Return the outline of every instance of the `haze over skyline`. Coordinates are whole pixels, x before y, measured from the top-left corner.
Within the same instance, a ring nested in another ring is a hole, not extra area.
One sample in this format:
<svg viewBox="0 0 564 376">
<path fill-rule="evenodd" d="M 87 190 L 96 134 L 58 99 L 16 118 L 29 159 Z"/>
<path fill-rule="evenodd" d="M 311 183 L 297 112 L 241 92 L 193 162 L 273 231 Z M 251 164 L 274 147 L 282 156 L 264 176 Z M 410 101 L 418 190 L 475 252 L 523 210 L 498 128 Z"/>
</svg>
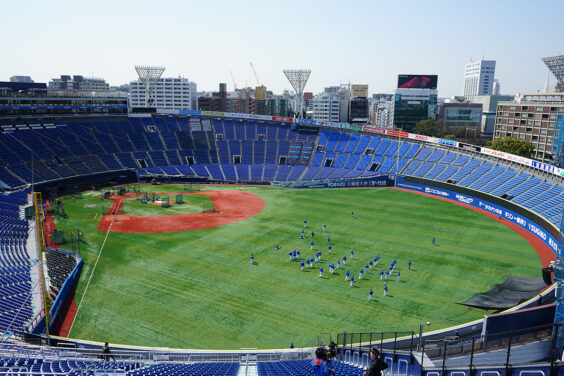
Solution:
<svg viewBox="0 0 564 376">
<path fill-rule="evenodd" d="M 197 83 L 199 91 L 216 91 L 220 82 L 225 82 L 232 91 L 231 70 L 239 87 L 257 85 L 249 63 L 253 63 L 261 83 L 276 93 L 292 89 L 282 72 L 286 68 L 312 69 L 312 73 L 305 90 L 318 93 L 325 87 L 343 83 L 368 84 L 370 93 L 392 93 L 396 86 L 398 74 L 439 74 L 438 88 L 440 97 L 462 95 L 465 63 L 483 58 L 497 61 L 495 77 L 501 82 L 502 94 L 543 90 L 548 71 L 540 58 L 564 53 L 564 29 L 561 24 L 564 2 L 559 0 L 531 1 L 478 1 L 466 2 L 409 0 L 400 2 L 354 1 L 269 2 L 261 1 L 230 2 L 226 1 L 201 2 L 165 1 L 157 3 L 144 0 L 77 2 L 65 0 L 48 2 L 34 0 L 25 2 L 5 2 L 0 17 L 0 29 L 5 34 L 0 62 L 0 80 L 8 80 L 11 75 L 29 75 L 37 82 L 46 82 L 63 74 L 103 77 L 110 85 L 120 85 L 136 79 L 135 65 L 160 65 L 168 67 L 163 76 L 183 76 Z M 551 85 L 556 79 L 550 74 Z"/>
</svg>

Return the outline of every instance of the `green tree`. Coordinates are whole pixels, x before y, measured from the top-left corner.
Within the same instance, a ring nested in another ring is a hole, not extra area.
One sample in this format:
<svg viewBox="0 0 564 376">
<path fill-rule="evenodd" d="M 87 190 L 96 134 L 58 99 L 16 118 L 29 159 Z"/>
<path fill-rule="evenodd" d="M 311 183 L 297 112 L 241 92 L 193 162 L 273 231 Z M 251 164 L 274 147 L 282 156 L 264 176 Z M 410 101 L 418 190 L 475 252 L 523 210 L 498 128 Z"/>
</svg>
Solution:
<svg viewBox="0 0 564 376">
<path fill-rule="evenodd" d="M 417 122 L 414 128 L 414 132 L 418 134 L 429 136 L 435 136 L 437 133 L 436 119 L 425 119 L 418 122 Z"/>
<path fill-rule="evenodd" d="M 486 144 L 486 147 L 497 150 L 528 158 L 532 157 L 534 151 L 534 147 L 532 143 L 528 141 L 522 140 L 517 139 L 512 137 L 504 137 L 506 138 L 501 138 L 490 141 Z"/>
</svg>

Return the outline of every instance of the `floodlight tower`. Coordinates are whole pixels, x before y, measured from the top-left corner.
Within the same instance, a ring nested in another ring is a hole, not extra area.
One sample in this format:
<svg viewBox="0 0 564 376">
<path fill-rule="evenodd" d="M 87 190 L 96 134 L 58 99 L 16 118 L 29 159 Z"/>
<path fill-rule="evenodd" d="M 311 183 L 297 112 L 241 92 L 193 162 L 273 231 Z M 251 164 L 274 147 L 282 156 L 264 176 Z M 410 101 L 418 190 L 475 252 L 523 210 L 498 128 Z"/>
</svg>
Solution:
<svg viewBox="0 0 564 376">
<path fill-rule="evenodd" d="M 303 91 L 312 70 L 298 69 L 285 69 L 283 71 L 289 81 L 296 92 L 296 101 L 294 111 L 295 117 L 303 117 Z"/>
<path fill-rule="evenodd" d="M 156 83 L 164 72 L 167 67 L 145 66 L 135 66 L 135 68 L 141 81 L 145 85 L 146 100 L 146 104 L 149 109 L 151 106 L 151 93 Z"/>
<path fill-rule="evenodd" d="M 542 58 L 542 60 L 548 68 L 552 74 L 556 77 L 557 81 L 557 91 L 564 91 L 564 54 L 559 56 L 554 56 Z"/>
</svg>

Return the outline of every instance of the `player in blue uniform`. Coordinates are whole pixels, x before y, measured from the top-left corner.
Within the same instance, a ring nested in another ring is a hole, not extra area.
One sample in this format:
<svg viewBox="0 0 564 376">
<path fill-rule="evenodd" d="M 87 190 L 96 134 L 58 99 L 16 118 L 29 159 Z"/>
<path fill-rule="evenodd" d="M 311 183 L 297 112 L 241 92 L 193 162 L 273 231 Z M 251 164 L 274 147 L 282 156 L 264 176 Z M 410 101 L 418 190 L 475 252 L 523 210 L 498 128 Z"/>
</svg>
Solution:
<svg viewBox="0 0 564 376">
<path fill-rule="evenodd" d="M 353 287 L 354 281 L 354 276 L 351 276 L 350 283 L 350 287 Z"/>
<path fill-rule="evenodd" d="M 301 256 L 299 249 L 298 251 L 297 249 L 297 258 L 299 259 Z"/>
<path fill-rule="evenodd" d="M 310 249 L 313 250 L 314 245 L 314 241 L 312 240 L 310 244 Z"/>
<path fill-rule="evenodd" d="M 307 220 L 304 220 L 304 229 L 307 225 Z"/>
<path fill-rule="evenodd" d="M 323 227 L 323 232 L 327 231 L 326 230 L 326 224 L 324 224 Z"/>
<path fill-rule="evenodd" d="M 299 270 L 303 271 L 304 267 L 304 261 L 301 261 L 300 265 L 301 269 Z"/>
<path fill-rule="evenodd" d="M 390 271 L 386 270 L 385 275 L 386 281 L 388 281 L 389 272 Z"/>
<path fill-rule="evenodd" d="M 332 264 L 329 264 L 330 272 L 330 274 L 333 274 L 334 270 L 334 264 L 330 263 Z"/>
<path fill-rule="evenodd" d="M 354 211 L 351 211 L 351 216 L 354 220 Z"/>
<path fill-rule="evenodd" d="M 371 289 L 370 288 L 368 300 L 372 300 L 373 294 L 373 290 Z"/>
<path fill-rule="evenodd" d="M 323 272 L 323 268 L 320 268 L 320 272 L 319 276 L 321 279 Z"/>
<path fill-rule="evenodd" d="M 354 257 L 354 250 L 351 249 L 350 255 L 352 260 Z"/>
<path fill-rule="evenodd" d="M 387 294 L 388 288 L 386 282 L 384 285 L 384 296 L 388 295 Z"/>
<path fill-rule="evenodd" d="M 373 260 L 375 261 L 375 265 L 378 265 L 379 260 L 380 256 L 378 254 L 377 257 Z"/>
<path fill-rule="evenodd" d="M 350 275 L 350 271 L 348 270 L 347 270 L 345 278 L 345 281 L 348 281 Z"/>
<path fill-rule="evenodd" d="M 277 252 L 279 249 L 279 247 L 277 243 L 275 249 Z"/>
<path fill-rule="evenodd" d="M 435 237 L 433 237 L 432 242 L 433 247 L 435 244 Z"/>
<path fill-rule="evenodd" d="M 400 271 L 398 271 L 397 274 L 397 280 L 399 283 L 400 279 Z"/>
<path fill-rule="evenodd" d="M 312 268 L 314 263 L 314 259 L 312 257 L 310 260 L 310 268 Z"/>
<path fill-rule="evenodd" d="M 332 247 L 330 244 L 328 247 L 328 253 L 331 254 L 332 248 Z"/>
<path fill-rule="evenodd" d="M 251 252 L 250 260 L 250 264 L 253 264 L 254 262 L 254 256 Z"/>
<path fill-rule="evenodd" d="M 296 259 L 297 253 L 297 252 L 295 249 L 292 253 L 293 259 Z"/>
<path fill-rule="evenodd" d="M 369 269 L 369 268 L 368 264 L 365 264 L 365 268 L 367 272 Z"/>
<path fill-rule="evenodd" d="M 408 263 L 408 270 L 412 269 L 411 268 L 411 260 L 409 260 Z"/>
<path fill-rule="evenodd" d="M 359 280 L 361 280 L 363 275 L 364 271 L 363 269 L 360 269 L 359 276 Z"/>
<path fill-rule="evenodd" d="M 380 272 L 380 280 L 383 280 L 383 277 L 384 273 L 382 269 Z"/>
<path fill-rule="evenodd" d="M 372 269 L 373 263 L 373 262 L 371 259 L 369 263 L 369 268 Z"/>
<path fill-rule="evenodd" d="M 337 261 L 337 268 L 341 268 L 340 267 L 341 260 L 339 258 Z"/>
<path fill-rule="evenodd" d="M 346 265 L 346 256 L 343 256 L 343 264 Z"/>
<path fill-rule="evenodd" d="M 314 233 L 312 230 L 311 235 L 312 239 L 314 237 Z"/>
<path fill-rule="evenodd" d="M 306 267 L 309 268 L 310 259 L 307 259 L 306 262 Z"/>
<path fill-rule="evenodd" d="M 327 241 L 330 242 L 331 240 L 330 241 L 330 236 L 328 236 Z"/>
</svg>

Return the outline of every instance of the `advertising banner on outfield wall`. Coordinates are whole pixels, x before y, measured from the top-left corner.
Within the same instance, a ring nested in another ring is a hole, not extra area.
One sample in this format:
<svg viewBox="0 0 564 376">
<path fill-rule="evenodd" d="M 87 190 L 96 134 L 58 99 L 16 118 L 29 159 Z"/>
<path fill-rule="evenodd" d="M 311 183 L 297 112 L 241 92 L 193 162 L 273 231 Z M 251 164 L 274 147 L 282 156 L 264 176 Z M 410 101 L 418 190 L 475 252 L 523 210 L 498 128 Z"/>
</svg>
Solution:
<svg viewBox="0 0 564 376">
<path fill-rule="evenodd" d="M 272 183 L 272 185 L 289 188 L 339 188 L 372 187 L 388 187 L 393 186 L 394 175 L 381 175 L 368 178 L 352 179 L 345 179 L 327 180 L 315 182 L 311 181 L 284 183 Z"/>
<path fill-rule="evenodd" d="M 424 193 L 443 198 L 462 203 L 487 211 L 516 224 L 530 232 L 542 241 L 556 254 L 557 252 L 557 242 L 555 238 L 536 223 L 512 211 L 481 199 L 447 190 L 442 188 L 432 187 L 421 184 L 406 181 L 403 177 L 399 176 L 396 179 L 396 187 Z"/>
</svg>

